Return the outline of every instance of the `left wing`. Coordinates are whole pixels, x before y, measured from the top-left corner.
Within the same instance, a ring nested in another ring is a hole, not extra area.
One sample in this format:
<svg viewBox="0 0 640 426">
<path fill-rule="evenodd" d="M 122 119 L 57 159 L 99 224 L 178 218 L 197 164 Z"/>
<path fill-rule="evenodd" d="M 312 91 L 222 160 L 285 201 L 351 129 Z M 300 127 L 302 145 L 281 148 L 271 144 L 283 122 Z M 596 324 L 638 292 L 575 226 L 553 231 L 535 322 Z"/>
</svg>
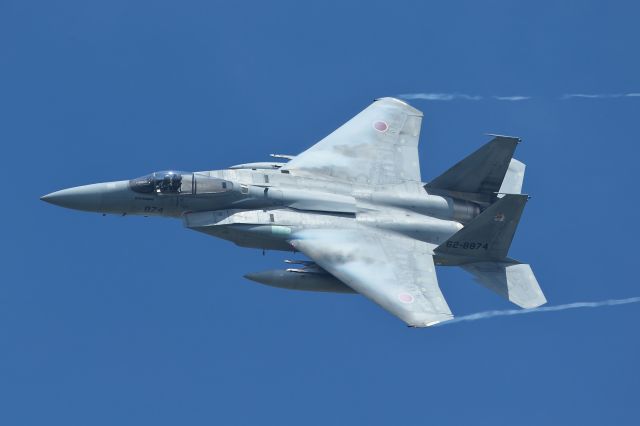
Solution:
<svg viewBox="0 0 640 426">
<path fill-rule="evenodd" d="M 408 180 L 420 182 L 420 168 L 417 148 L 423 113 L 402 101 L 394 98 L 380 98 L 335 131 L 305 151 L 291 159 L 281 170 L 301 175 L 321 176 L 351 183 L 359 183 L 371 185 L 377 185 L 401 183 Z"/>
<path fill-rule="evenodd" d="M 431 247 L 426 243 L 398 235 L 373 229 L 360 228 L 349 230 L 319 229 L 301 231 L 294 234 L 290 242 L 297 250 L 301 251 L 327 271 L 356 291 L 373 301 L 411 326 L 418 327 L 429 326 L 454 318 L 439 288 L 435 271 Z"/>
</svg>

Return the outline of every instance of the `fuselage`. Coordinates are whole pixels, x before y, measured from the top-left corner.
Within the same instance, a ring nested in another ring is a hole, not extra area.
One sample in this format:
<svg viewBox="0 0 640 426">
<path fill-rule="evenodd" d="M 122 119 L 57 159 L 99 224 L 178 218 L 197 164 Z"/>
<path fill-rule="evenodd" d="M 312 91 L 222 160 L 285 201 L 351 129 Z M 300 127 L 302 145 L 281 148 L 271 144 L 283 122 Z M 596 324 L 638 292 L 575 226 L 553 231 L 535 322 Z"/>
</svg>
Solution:
<svg viewBox="0 0 640 426">
<path fill-rule="evenodd" d="M 95 184 L 66 189 L 44 196 L 43 200 L 65 207 L 108 214 L 155 216 L 182 218 L 185 225 L 189 228 L 232 241 L 241 246 L 273 250 L 293 250 L 287 241 L 290 234 L 302 229 L 315 228 L 348 228 L 367 226 L 390 230 L 423 241 L 438 245 L 459 230 L 481 211 L 476 204 L 445 196 L 428 193 L 421 182 L 407 182 L 383 187 L 348 183 L 293 175 L 274 168 L 241 168 L 198 172 L 159 172 L 135 179 Z"/>
</svg>

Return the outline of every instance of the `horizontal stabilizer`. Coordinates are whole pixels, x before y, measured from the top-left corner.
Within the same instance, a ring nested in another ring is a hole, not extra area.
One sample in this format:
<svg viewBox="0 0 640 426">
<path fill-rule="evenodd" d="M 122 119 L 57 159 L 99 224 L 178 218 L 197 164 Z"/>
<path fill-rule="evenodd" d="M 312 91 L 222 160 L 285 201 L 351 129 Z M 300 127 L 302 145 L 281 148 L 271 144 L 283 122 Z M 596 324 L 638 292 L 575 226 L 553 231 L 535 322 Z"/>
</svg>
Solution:
<svg viewBox="0 0 640 426">
<path fill-rule="evenodd" d="M 477 193 L 492 194 L 499 191 L 516 147 L 521 139 L 514 137 L 496 135 L 492 140 L 473 153 L 427 184 L 425 188 L 467 193 Z"/>
<path fill-rule="evenodd" d="M 477 259 L 488 259 L 500 260 L 506 258 L 524 207 L 528 199 L 528 195 L 512 194 L 507 194 L 486 209 L 463 228 L 434 250 L 438 256 L 448 256 L 469 257 Z"/>
<path fill-rule="evenodd" d="M 500 262 L 479 262 L 463 265 L 462 268 L 472 274 L 477 282 L 513 303 L 523 308 L 532 308 L 537 307 L 546 303 L 546 299 L 531 269 L 530 265 L 526 264 L 512 264 Z"/>
</svg>

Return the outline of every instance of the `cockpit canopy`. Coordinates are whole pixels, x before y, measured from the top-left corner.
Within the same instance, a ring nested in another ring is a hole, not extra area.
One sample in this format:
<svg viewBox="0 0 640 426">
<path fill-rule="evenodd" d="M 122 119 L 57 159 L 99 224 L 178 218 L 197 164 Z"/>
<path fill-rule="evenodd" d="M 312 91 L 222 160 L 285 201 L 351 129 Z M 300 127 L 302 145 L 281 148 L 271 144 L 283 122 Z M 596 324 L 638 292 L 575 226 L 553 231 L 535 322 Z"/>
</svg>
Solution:
<svg viewBox="0 0 640 426">
<path fill-rule="evenodd" d="M 129 181 L 130 187 L 133 191 L 141 193 L 177 193 L 180 191 L 182 184 L 182 173 L 174 171 L 158 171 Z"/>
<path fill-rule="evenodd" d="M 217 178 L 210 177 L 203 174 L 173 171 L 159 171 L 129 181 L 129 185 L 132 190 L 139 193 L 152 194 L 175 195 L 207 194 L 227 192 L 233 189 L 232 182 Z"/>
</svg>

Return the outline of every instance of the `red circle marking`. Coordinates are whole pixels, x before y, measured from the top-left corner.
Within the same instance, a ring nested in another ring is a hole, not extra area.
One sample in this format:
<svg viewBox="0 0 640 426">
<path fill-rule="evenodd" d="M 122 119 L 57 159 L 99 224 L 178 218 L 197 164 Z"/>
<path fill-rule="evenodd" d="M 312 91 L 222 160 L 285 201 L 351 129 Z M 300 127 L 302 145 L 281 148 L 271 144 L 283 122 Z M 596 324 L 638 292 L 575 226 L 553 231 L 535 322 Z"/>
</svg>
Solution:
<svg viewBox="0 0 640 426">
<path fill-rule="evenodd" d="M 411 295 L 407 293 L 400 293 L 398 296 L 398 297 L 401 302 L 409 304 L 414 302 L 414 297 Z"/>
<path fill-rule="evenodd" d="M 386 122 L 382 121 L 377 121 L 373 123 L 373 125 L 374 129 L 380 132 L 386 132 L 388 129 L 388 125 Z"/>
</svg>

